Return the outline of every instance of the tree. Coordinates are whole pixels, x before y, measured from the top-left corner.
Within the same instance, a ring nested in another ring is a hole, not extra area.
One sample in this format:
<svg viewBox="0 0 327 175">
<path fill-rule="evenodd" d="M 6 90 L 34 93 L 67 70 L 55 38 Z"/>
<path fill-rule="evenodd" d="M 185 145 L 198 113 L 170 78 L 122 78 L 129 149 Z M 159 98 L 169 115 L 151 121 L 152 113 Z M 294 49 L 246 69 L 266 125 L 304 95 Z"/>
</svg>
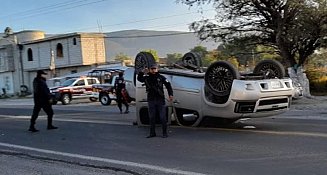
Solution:
<svg viewBox="0 0 327 175">
<path fill-rule="evenodd" d="M 243 40 L 243 44 L 247 43 L 254 45 L 258 44 L 262 45 L 266 45 L 275 49 L 282 57 L 288 66 L 297 67 L 303 65 L 309 57 L 317 49 L 321 47 L 326 43 L 327 37 L 327 0 L 176 0 L 190 6 L 194 5 L 213 4 L 217 12 L 215 22 L 209 19 L 193 22 L 190 27 L 197 32 L 201 40 L 210 39 L 220 39 L 224 42 L 230 42 L 237 38 Z"/>
<path fill-rule="evenodd" d="M 132 60 L 132 58 L 127 55 L 123 53 L 120 53 L 116 55 L 115 58 L 116 61 L 121 61 L 122 62 L 126 60 Z"/>
<path fill-rule="evenodd" d="M 156 62 L 159 62 L 159 58 L 158 53 L 156 50 L 152 49 L 145 49 L 147 50 L 142 50 L 142 52 L 148 52 L 152 54 L 153 55 Z"/>
<path fill-rule="evenodd" d="M 167 54 L 167 65 L 172 65 L 179 61 L 180 61 L 183 56 L 181 53 L 175 53 L 171 54 Z"/>
<path fill-rule="evenodd" d="M 200 54 L 202 58 L 203 57 L 208 53 L 208 52 L 206 47 L 200 46 L 196 46 L 193 48 L 189 50 L 192 52 L 196 52 Z"/>
</svg>

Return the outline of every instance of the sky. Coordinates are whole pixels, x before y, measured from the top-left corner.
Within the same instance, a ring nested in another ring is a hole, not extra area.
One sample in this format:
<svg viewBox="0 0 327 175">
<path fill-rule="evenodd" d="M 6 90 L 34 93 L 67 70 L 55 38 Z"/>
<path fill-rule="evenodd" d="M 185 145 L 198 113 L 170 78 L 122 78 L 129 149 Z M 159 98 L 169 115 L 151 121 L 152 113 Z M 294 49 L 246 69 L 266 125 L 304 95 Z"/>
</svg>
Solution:
<svg viewBox="0 0 327 175">
<path fill-rule="evenodd" d="M 76 32 L 111 32 L 123 30 L 132 30 L 136 29 L 143 30 L 174 31 L 190 31 L 188 27 L 191 22 L 207 18 L 212 19 L 216 15 L 211 5 L 206 5 L 202 7 L 203 13 L 200 12 L 198 7 L 190 7 L 184 4 L 176 3 L 176 0 L 58 0 L 54 1 L 44 0 L 13 0 L 5 1 L 1 0 L 0 11 L 0 32 L 3 32 L 6 27 L 11 27 L 14 32 L 18 32 L 24 30 L 41 30 L 48 34 L 60 34 Z"/>
</svg>

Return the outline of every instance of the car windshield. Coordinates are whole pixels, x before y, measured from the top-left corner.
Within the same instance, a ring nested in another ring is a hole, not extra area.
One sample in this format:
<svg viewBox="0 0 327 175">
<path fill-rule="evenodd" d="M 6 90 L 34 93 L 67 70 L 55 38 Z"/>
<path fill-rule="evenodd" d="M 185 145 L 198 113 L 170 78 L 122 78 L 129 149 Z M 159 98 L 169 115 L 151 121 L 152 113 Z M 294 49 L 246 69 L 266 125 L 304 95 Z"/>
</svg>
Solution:
<svg viewBox="0 0 327 175">
<path fill-rule="evenodd" d="M 65 87 L 69 86 L 77 80 L 75 79 L 70 79 L 68 80 L 67 80 L 61 85 Z"/>
</svg>

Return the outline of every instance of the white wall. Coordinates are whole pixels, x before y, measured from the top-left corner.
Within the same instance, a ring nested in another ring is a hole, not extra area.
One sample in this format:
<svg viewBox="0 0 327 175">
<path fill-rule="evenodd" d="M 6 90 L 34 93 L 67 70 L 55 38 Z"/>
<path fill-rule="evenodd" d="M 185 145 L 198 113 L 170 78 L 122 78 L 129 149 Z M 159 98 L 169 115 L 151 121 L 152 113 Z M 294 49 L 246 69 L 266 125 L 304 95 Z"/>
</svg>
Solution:
<svg viewBox="0 0 327 175">
<path fill-rule="evenodd" d="M 11 72 L 7 72 L 3 73 L 0 73 L 0 94 L 3 94 L 2 88 L 6 89 L 6 93 L 9 94 L 14 94 L 13 80 L 13 76 Z"/>
</svg>

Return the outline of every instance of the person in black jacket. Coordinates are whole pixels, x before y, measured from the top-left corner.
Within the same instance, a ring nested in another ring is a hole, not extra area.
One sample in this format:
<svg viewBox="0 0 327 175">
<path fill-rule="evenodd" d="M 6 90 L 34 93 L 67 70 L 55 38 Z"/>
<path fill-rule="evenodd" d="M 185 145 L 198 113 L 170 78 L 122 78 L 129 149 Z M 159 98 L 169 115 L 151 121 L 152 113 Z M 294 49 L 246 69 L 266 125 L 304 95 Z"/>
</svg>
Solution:
<svg viewBox="0 0 327 175">
<path fill-rule="evenodd" d="M 36 118 L 37 120 L 40 110 L 42 109 L 44 110 L 48 117 L 48 123 L 47 128 L 48 130 L 52 129 L 56 129 L 59 128 L 52 125 L 52 121 L 54 113 L 52 108 L 52 104 L 50 103 L 51 97 L 50 91 L 46 83 L 46 78 L 42 76 L 47 74 L 44 71 L 40 70 L 37 71 L 37 76 L 35 77 L 33 81 L 34 97 L 34 106 L 33 113 L 31 117 L 29 131 L 33 132 L 37 132 L 40 131 L 36 129 L 35 126 Z"/>
<path fill-rule="evenodd" d="M 119 77 L 115 79 L 114 87 L 116 95 L 117 100 L 117 104 L 120 111 L 120 114 L 122 114 L 122 104 L 124 104 L 126 108 L 125 112 L 123 113 L 129 113 L 129 106 L 126 98 L 124 98 L 122 93 L 124 93 L 121 91 L 126 91 L 125 87 L 126 85 L 125 86 L 125 81 L 123 76 L 124 74 L 123 72 L 119 72 Z M 125 95 L 126 97 L 126 94 Z"/>
<path fill-rule="evenodd" d="M 148 138 L 155 137 L 156 135 L 155 128 L 156 120 L 156 114 L 159 114 L 160 116 L 161 121 L 162 125 L 163 135 L 162 137 L 164 138 L 168 137 L 167 132 L 167 121 L 166 117 L 165 100 L 165 98 L 163 86 L 164 84 L 168 92 L 169 97 L 169 101 L 173 101 L 173 91 L 170 82 L 162 75 L 158 72 L 158 68 L 157 64 L 154 64 L 150 66 L 150 70 L 146 69 L 138 74 L 138 81 L 142 82 L 143 83 L 144 82 L 146 86 L 147 98 L 149 111 L 150 125 L 150 135 L 146 137 Z M 144 74 L 147 73 L 147 75 Z"/>
</svg>

